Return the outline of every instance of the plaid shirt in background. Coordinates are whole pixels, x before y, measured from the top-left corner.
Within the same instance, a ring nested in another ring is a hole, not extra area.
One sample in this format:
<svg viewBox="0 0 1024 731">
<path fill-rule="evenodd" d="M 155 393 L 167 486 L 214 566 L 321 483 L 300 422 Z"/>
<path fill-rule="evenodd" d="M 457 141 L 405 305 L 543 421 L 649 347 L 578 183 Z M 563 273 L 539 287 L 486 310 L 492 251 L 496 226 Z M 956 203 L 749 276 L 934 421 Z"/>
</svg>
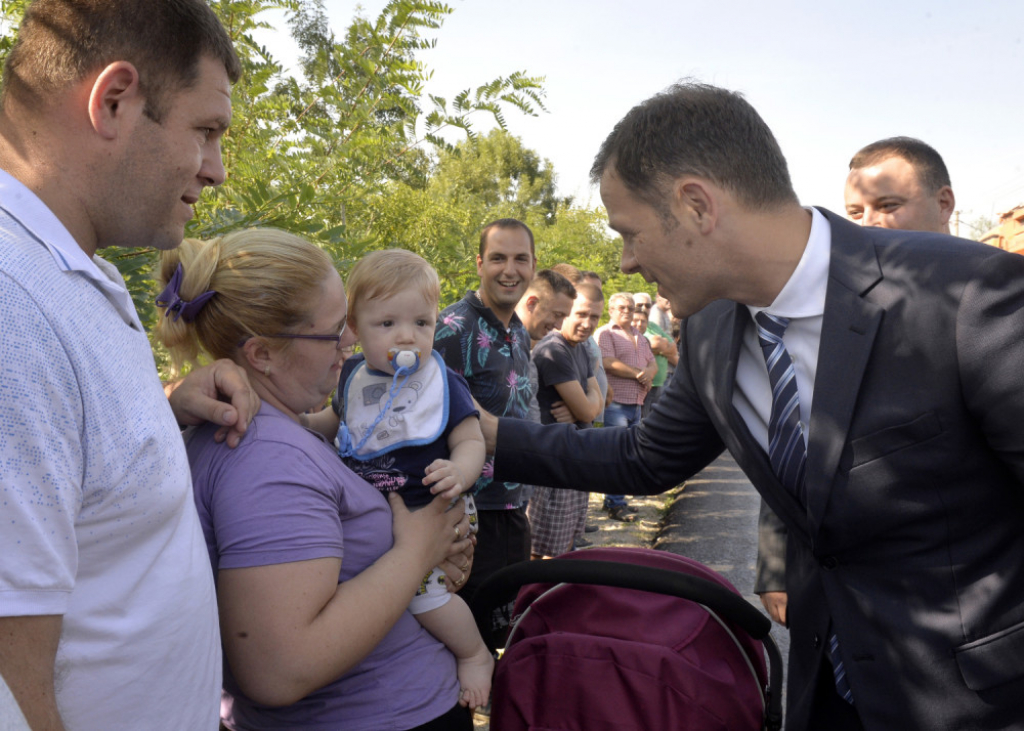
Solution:
<svg viewBox="0 0 1024 731">
<path fill-rule="evenodd" d="M 643 369 L 654 360 L 654 355 L 646 338 L 640 335 L 638 330 L 631 327 L 635 344 L 621 327 L 615 324 L 610 324 L 599 333 L 599 344 L 603 358 L 614 358 L 631 367 Z M 642 387 L 638 380 L 619 377 L 607 372 L 608 382 L 613 391 L 613 402 L 628 405 L 641 405 L 650 387 Z"/>
</svg>

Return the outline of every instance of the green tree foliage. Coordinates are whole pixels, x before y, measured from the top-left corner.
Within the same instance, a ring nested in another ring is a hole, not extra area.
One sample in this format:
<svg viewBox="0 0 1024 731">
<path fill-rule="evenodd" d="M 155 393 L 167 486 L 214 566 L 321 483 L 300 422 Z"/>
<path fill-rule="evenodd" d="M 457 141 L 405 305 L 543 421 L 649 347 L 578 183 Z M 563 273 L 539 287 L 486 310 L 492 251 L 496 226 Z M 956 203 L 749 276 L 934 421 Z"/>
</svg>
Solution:
<svg viewBox="0 0 1024 731">
<path fill-rule="evenodd" d="M 373 248 L 398 247 L 413 250 L 423 256 L 438 270 L 442 283 L 442 302 L 452 303 L 477 282 L 475 261 L 478 250 L 480 229 L 494 219 L 510 217 L 525 221 L 534 232 L 540 268 L 567 261 L 582 269 L 596 271 L 616 290 L 638 291 L 648 286 L 640 277 L 623 275 L 619 270 L 621 247 L 607 228 L 603 211 L 574 207 L 572 199 L 557 196 L 556 177 L 550 162 L 523 145 L 521 140 L 499 127 L 484 135 L 475 135 L 450 149 L 441 150 L 424 186 L 396 182 L 385 191 L 385 204 L 372 222 Z"/>
<path fill-rule="evenodd" d="M 503 125 L 503 109 L 511 107 L 529 115 L 543 109 L 541 80 L 518 73 L 461 93 L 450 110 L 445 98 L 427 97 L 429 111 L 424 112 L 424 85 L 431 73 L 415 56 L 437 42 L 425 35 L 438 30 L 451 9 L 440 3 L 415 0 L 391 0 L 374 20 L 356 16 L 341 40 L 331 32 L 320 0 L 289 0 L 291 32 L 302 53 L 300 76 L 283 77 L 264 50 L 239 42 L 257 71 L 235 89 L 234 107 L 241 118 L 229 134 L 224 148 L 230 176 L 196 226 L 204 233 L 240 226 L 267 225 L 282 227 L 307 236 L 328 247 L 340 259 L 369 244 L 381 194 L 393 183 L 424 185 L 435 146 L 447 147 L 442 134 L 451 129 L 473 134 L 469 116 L 481 111 Z M 252 6 L 245 17 L 255 18 Z"/>
<path fill-rule="evenodd" d="M 222 144 L 228 181 L 217 190 L 207 193 L 185 235 L 208 238 L 242 226 L 277 226 L 305 236 L 328 248 L 343 265 L 376 243 L 375 226 L 386 193 L 395 185 L 424 186 L 435 150 L 450 150 L 449 133 L 473 136 L 472 117 L 481 113 L 502 127 L 508 109 L 532 115 L 544 110 L 542 80 L 519 71 L 464 90 L 451 101 L 423 92 L 431 71 L 415 56 L 436 43 L 433 36 L 453 10 L 442 3 L 419 0 L 391 0 L 374 20 L 357 15 L 343 36 L 337 39 L 327 22 L 322 0 L 209 0 L 233 40 L 243 65 L 243 78 L 233 89 L 234 120 Z M 153 321 L 155 250 L 101 251 L 122 270 L 144 322 Z M 268 28 L 267 11 L 286 10 L 291 33 L 302 54 L 299 74 L 287 74 L 267 49 L 255 41 L 255 31 Z M 0 56 L 9 49 L 26 0 L 3 0 Z"/>
<path fill-rule="evenodd" d="M 479 228 L 498 217 L 514 217 L 526 221 L 536 233 L 540 267 L 566 261 L 603 274 L 610 292 L 644 288 L 643 280 L 618 273 L 620 250 L 598 211 L 574 207 L 572 200 L 558 197 L 551 164 L 504 130 L 508 110 L 532 116 L 544 110 L 542 80 L 519 71 L 464 90 L 450 99 L 424 93 L 431 72 L 416 56 L 432 46 L 451 8 L 441 3 L 418 0 L 391 0 L 375 18 L 356 16 L 340 38 L 330 29 L 322 0 L 210 0 L 236 46 L 243 68 L 243 78 L 233 89 L 233 123 L 222 143 L 228 182 L 205 195 L 185 235 L 203 238 L 250 226 L 275 226 L 303 235 L 328 249 L 343 270 L 369 250 L 397 246 L 419 252 L 437 268 L 444 284 L 444 302 L 453 301 L 475 283 Z M 144 323 L 153 321 L 155 250 L 104 250 L 101 255 L 115 263 L 124 275 Z M 300 54 L 300 69 L 290 74 L 256 38 L 257 31 L 269 29 L 268 11 L 283 11 Z M 2 0 L 0 58 L 7 53 L 27 0 Z M 492 127 L 488 134 L 477 134 L 474 124 Z"/>
<path fill-rule="evenodd" d="M 0 0 L 0 60 L 5 59 L 13 44 L 18 24 L 30 0 Z"/>
<path fill-rule="evenodd" d="M 425 185 L 421 186 L 397 183 L 390 186 L 383 205 L 371 223 L 377 247 L 395 246 L 412 250 L 427 258 L 439 272 L 443 285 L 443 301 L 449 302 L 462 296 L 465 290 L 476 282 L 475 258 L 478 251 L 479 231 L 487 223 L 498 218 L 512 217 L 522 220 L 535 229 L 555 222 L 560 207 L 567 204 L 556 195 L 554 173 L 549 162 L 523 146 L 520 140 L 499 127 L 484 135 L 476 135 L 453 147 L 440 150 Z"/>
</svg>

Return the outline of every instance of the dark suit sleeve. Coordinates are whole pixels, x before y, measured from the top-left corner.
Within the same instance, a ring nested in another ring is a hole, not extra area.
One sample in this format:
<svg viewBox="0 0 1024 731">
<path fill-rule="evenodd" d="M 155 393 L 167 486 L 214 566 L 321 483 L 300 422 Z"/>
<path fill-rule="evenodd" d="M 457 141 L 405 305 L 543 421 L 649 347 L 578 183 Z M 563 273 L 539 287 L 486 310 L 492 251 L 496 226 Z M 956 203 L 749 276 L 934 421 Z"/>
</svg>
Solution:
<svg viewBox="0 0 1024 731">
<path fill-rule="evenodd" d="M 681 349 L 680 366 L 649 417 L 636 427 L 577 430 L 573 425 L 535 425 L 521 420 L 501 419 L 499 423 L 495 464 L 495 479 L 599 492 L 643 495 L 656 494 L 679 484 L 701 470 L 724 450 L 724 445 L 707 414 L 695 388 L 689 370 L 681 365 L 687 361 L 685 344 Z"/>
<path fill-rule="evenodd" d="M 964 400 L 980 427 L 989 445 L 1013 473 L 1018 483 L 1024 484 L 1024 393 L 1021 374 L 1024 365 L 1024 256 L 995 256 L 982 262 L 977 274 L 964 289 L 958 311 L 956 327 L 957 350 Z"/>
</svg>

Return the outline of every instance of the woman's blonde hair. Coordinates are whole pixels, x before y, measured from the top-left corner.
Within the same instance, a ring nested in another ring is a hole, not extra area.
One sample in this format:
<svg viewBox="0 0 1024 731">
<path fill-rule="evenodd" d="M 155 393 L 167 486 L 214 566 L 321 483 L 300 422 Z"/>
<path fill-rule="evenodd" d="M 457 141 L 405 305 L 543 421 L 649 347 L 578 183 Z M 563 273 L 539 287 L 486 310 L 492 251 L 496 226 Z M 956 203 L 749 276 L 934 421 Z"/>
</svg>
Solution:
<svg viewBox="0 0 1024 731">
<path fill-rule="evenodd" d="M 213 358 L 234 358 L 241 343 L 253 336 L 286 332 L 309 319 L 310 313 L 326 276 L 334 267 L 331 258 L 315 245 L 297 236 L 275 229 L 262 228 L 242 230 L 209 240 L 185 239 L 179 247 L 161 253 L 160 286 L 166 287 L 180 263 L 184 272 L 177 292 L 181 299 L 192 302 L 208 291 L 216 292 L 189 321 L 170 310 L 162 312 L 155 332 L 170 352 L 173 372 L 177 374 L 184 363 L 197 363 L 201 352 Z M 288 340 L 276 341 L 275 347 L 287 347 Z"/>
<path fill-rule="evenodd" d="M 347 278 L 346 287 L 348 294 L 348 316 L 350 322 L 357 324 L 359 304 L 379 297 L 389 297 L 412 288 L 416 289 L 437 308 L 440 297 L 439 277 L 433 267 L 422 257 L 410 251 L 401 249 L 389 249 L 369 253 L 353 266 Z"/>
</svg>

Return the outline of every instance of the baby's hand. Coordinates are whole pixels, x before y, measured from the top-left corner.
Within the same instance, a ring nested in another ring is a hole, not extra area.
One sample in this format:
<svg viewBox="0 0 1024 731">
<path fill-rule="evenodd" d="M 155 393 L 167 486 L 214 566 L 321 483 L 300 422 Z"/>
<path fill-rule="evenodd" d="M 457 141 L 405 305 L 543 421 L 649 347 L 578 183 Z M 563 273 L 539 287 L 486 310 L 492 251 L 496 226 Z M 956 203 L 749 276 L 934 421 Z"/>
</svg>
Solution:
<svg viewBox="0 0 1024 731">
<path fill-rule="evenodd" d="M 449 460 L 437 459 L 426 467 L 423 485 L 433 485 L 430 492 L 435 495 L 441 494 L 448 499 L 453 499 L 459 496 L 469 488 L 458 466 Z"/>
</svg>

